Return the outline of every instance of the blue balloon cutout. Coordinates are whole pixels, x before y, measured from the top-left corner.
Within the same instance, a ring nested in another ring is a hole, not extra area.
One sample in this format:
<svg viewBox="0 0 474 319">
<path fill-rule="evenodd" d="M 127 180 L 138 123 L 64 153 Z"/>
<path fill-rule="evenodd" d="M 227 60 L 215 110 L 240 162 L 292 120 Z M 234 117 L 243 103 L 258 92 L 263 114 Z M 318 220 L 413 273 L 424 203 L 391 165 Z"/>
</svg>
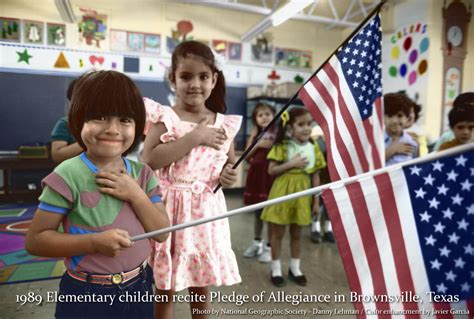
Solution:
<svg viewBox="0 0 474 319">
<path fill-rule="evenodd" d="M 402 64 L 400 67 L 399 71 L 401 76 L 404 77 L 406 75 L 407 71 L 407 66 L 406 64 Z"/>
<path fill-rule="evenodd" d="M 426 37 L 425 38 L 424 37 L 420 43 L 420 54 L 421 54 L 427 50 L 429 46 L 429 39 L 430 38 Z"/>
</svg>

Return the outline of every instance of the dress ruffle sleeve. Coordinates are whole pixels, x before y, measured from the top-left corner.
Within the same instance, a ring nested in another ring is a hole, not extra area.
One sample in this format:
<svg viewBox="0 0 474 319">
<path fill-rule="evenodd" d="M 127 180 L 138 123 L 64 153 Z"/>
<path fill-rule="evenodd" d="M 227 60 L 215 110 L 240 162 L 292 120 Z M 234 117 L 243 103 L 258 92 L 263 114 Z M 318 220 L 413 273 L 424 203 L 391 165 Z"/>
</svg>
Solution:
<svg viewBox="0 0 474 319">
<path fill-rule="evenodd" d="M 286 144 L 277 144 L 272 147 L 269 152 L 267 156 L 267 159 L 279 162 L 286 162 L 287 160 L 287 148 Z"/>
<path fill-rule="evenodd" d="M 144 132 L 145 136 L 153 124 L 160 123 L 164 123 L 167 132 L 161 135 L 159 139 L 164 143 L 176 140 L 175 134 L 172 116 L 171 112 L 172 112 L 168 106 L 164 106 L 148 98 L 144 98 L 144 102 L 146 111 L 146 122 Z"/>
<path fill-rule="evenodd" d="M 225 115 L 225 117 L 222 125 L 225 131 L 228 138 L 232 140 L 234 139 L 240 128 L 242 120 L 242 116 L 236 115 Z"/>
</svg>

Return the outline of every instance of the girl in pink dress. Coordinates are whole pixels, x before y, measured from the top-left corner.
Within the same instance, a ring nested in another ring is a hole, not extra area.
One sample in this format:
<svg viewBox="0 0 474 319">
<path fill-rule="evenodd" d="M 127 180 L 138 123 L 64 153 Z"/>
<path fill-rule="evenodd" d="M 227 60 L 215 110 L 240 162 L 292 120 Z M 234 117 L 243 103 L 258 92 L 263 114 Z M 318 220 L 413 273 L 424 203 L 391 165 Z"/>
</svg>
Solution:
<svg viewBox="0 0 474 319">
<path fill-rule="evenodd" d="M 239 129 L 242 120 L 240 116 L 222 114 L 226 111 L 225 96 L 225 81 L 222 73 L 217 67 L 213 53 L 207 46 L 195 41 L 187 41 L 177 46 L 172 56 L 170 80 L 176 92 L 176 105 L 172 107 L 162 106 L 151 100 L 145 99 L 149 125 L 143 153 L 143 160 L 158 172 L 160 186 L 163 193 L 163 198 L 171 223 L 175 225 L 206 217 L 224 214 L 227 210 L 224 196 L 221 189 L 216 193 L 212 192 L 219 183 L 226 188 L 236 182 L 236 171 L 231 168 L 234 158 L 233 140 Z M 207 297 L 191 302 L 191 312 L 194 317 L 209 307 L 208 300 L 209 286 L 232 285 L 241 282 L 235 255 L 231 247 L 230 231 L 227 218 L 173 232 L 166 242 L 154 247 L 154 252 L 150 258 L 150 263 L 154 270 L 154 277 L 158 295 L 167 294 L 169 302 L 155 303 L 155 318 L 173 318 L 173 294 L 188 287 L 191 296 L 203 295 Z"/>
</svg>

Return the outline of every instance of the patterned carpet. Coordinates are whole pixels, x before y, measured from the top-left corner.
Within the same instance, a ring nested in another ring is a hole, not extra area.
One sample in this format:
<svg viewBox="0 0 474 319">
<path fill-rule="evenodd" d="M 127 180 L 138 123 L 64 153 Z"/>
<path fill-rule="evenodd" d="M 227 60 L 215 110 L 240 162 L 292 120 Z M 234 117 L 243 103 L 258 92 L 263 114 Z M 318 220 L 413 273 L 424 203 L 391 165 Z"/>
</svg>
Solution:
<svg viewBox="0 0 474 319">
<path fill-rule="evenodd" d="M 0 285 L 21 282 L 40 280 L 53 279 L 62 276 L 65 269 L 62 259 L 43 258 L 30 255 L 24 248 L 24 241 L 27 230 L 36 209 L 35 205 L 15 205 L 9 204 L 7 205 L 0 205 Z"/>
</svg>

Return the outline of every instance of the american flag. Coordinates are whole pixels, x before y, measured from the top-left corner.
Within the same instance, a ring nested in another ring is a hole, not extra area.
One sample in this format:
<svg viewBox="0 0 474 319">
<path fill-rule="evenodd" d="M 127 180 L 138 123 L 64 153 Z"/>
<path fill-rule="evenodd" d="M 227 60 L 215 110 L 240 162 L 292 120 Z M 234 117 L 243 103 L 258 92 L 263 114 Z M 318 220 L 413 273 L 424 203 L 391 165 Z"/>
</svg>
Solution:
<svg viewBox="0 0 474 319">
<path fill-rule="evenodd" d="M 399 296 L 410 294 L 419 296 L 420 300 L 409 298 L 399 302 L 378 302 L 374 299 L 352 299 L 359 318 L 377 318 L 367 314 L 398 314 L 403 318 L 467 318 L 466 310 L 470 311 L 469 319 L 474 317 L 474 148 L 471 144 L 467 151 L 425 162 L 402 167 L 398 165 L 388 171 L 324 191 L 322 195 L 330 216 L 351 290 L 354 295 L 372 298 L 379 296 Z"/>
<path fill-rule="evenodd" d="M 381 83 L 381 37 L 380 18 L 377 13 L 345 46 L 342 46 L 329 60 L 303 87 L 299 92 L 299 97 L 309 110 L 316 121 L 321 127 L 324 133 L 327 148 L 328 167 L 332 181 L 351 176 L 384 166 L 383 121 L 382 90 Z"/>
</svg>

